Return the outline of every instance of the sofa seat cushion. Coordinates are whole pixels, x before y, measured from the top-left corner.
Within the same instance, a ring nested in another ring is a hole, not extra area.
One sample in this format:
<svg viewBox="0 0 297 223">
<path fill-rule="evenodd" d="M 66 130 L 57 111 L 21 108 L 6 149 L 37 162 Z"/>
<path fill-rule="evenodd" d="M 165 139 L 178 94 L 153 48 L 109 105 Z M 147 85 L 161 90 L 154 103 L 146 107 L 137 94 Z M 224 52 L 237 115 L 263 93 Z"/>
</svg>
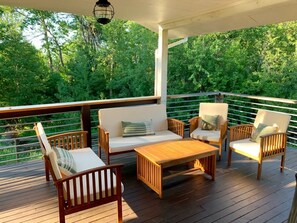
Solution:
<svg viewBox="0 0 297 223">
<path fill-rule="evenodd" d="M 104 166 L 105 166 L 104 162 L 95 154 L 91 148 L 84 148 L 80 149 L 72 150 L 70 152 L 72 155 L 75 161 L 76 167 L 76 171 L 79 172 L 93 168 Z"/>
<path fill-rule="evenodd" d="M 177 140 L 178 140 L 182 139 L 182 137 L 168 130 L 164 130 L 166 131 L 161 131 L 155 132 L 155 135 L 142 136 L 130 137 L 124 137 L 126 138 L 120 137 L 113 137 L 109 139 L 109 147 L 110 145 L 109 152 L 111 153 L 127 151 L 132 150 L 136 147 L 145 145 L 164 141 Z"/>
<path fill-rule="evenodd" d="M 235 150 L 236 150 L 236 152 L 247 156 L 252 158 L 252 157 L 256 158 L 259 157 L 260 148 L 260 144 L 255 142 L 251 142 L 249 137 L 248 139 L 244 139 L 236 141 L 230 142 L 229 146 Z"/>
<path fill-rule="evenodd" d="M 204 141 L 219 142 L 220 138 L 220 131 L 211 130 L 213 131 L 207 130 L 203 130 L 200 128 L 198 128 L 194 130 L 190 135 L 191 138 L 202 140 Z"/>
</svg>

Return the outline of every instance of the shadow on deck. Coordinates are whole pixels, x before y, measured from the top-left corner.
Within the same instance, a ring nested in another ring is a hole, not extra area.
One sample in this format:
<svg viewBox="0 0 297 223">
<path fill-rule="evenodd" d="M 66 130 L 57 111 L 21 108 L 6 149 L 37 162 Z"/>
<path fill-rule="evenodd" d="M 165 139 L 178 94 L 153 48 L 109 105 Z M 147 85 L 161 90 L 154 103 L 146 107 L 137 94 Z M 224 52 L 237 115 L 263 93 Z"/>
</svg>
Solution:
<svg viewBox="0 0 297 223">
<path fill-rule="evenodd" d="M 217 168 L 216 181 L 211 181 L 195 172 L 189 175 L 177 177 L 166 181 L 164 187 L 164 196 L 162 200 L 152 191 L 142 183 L 136 179 L 136 156 L 132 153 L 112 158 L 112 163 L 123 163 L 123 182 L 125 186 L 123 197 L 123 212 L 124 222 L 206 222 L 273 222 L 278 223 L 287 221 L 295 188 L 295 174 L 297 170 L 297 149 L 287 149 L 286 168 L 284 173 L 279 172 L 280 159 L 272 159 L 264 162 L 261 182 L 256 180 L 257 163 L 244 157 L 234 154 L 231 168 L 227 168 L 227 152 L 223 152 L 222 161 L 217 161 Z M 56 191 L 52 181 L 48 182 L 45 181 L 43 161 L 39 160 L 21 164 L 0 167 L 0 222 L 58 222 L 58 205 Z M 66 216 L 66 222 L 116 222 L 116 204 L 112 203 Z"/>
</svg>

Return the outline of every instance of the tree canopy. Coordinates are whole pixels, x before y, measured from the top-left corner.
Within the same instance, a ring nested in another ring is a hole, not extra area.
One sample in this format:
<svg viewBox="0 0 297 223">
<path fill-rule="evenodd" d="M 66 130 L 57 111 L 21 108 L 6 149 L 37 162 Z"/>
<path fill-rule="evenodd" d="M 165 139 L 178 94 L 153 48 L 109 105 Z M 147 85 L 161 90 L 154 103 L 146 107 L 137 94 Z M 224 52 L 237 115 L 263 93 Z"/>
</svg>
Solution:
<svg viewBox="0 0 297 223">
<path fill-rule="evenodd" d="M 157 34 L 150 31 L 130 21 L 123 21 L 115 20 L 105 26 L 101 26 L 91 17 L 78 16 L 67 14 L 4 7 L 0 7 L 0 106 L 25 105 L 58 102 L 89 100 L 153 95 L 154 87 L 155 51 L 157 47 Z M 186 43 L 169 49 L 168 78 L 168 94 L 176 94 L 218 91 L 287 98 L 296 98 L 297 60 L 297 21 L 221 33 L 214 33 L 190 38 Z M 31 42 L 39 40 L 39 49 Z"/>
</svg>

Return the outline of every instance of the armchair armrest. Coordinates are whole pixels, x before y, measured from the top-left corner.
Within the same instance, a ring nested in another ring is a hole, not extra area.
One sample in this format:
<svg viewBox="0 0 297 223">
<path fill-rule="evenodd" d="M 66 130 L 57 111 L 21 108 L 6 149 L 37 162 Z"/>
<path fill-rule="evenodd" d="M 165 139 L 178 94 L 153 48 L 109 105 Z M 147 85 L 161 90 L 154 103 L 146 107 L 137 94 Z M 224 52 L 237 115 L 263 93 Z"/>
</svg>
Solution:
<svg viewBox="0 0 297 223">
<path fill-rule="evenodd" d="M 98 135 L 99 147 L 103 148 L 107 155 L 109 152 L 109 132 L 105 130 L 102 126 L 98 125 Z"/>
<path fill-rule="evenodd" d="M 55 135 L 48 137 L 47 138 L 51 146 L 55 146 L 63 148 L 68 150 L 72 150 L 82 148 L 86 148 L 87 146 L 87 136 L 88 132 L 86 131 L 76 131 L 74 132 L 69 132 L 61 134 Z"/>
<path fill-rule="evenodd" d="M 169 130 L 179 135 L 183 138 L 184 138 L 184 127 L 185 123 L 182 121 L 176 119 L 170 118 L 167 119 L 168 123 L 168 130 Z"/>
<path fill-rule="evenodd" d="M 199 121 L 200 117 L 197 116 L 192 118 L 188 121 L 190 126 L 189 127 L 189 131 L 190 135 L 197 127 L 198 129 Z"/>
<path fill-rule="evenodd" d="M 276 155 L 278 155 L 285 152 L 287 139 L 287 134 L 285 133 L 272 133 L 274 134 L 269 134 L 261 136 L 260 137 L 260 149 L 262 157 L 262 158 L 266 157 L 270 157 Z"/>
<path fill-rule="evenodd" d="M 241 125 L 230 127 L 230 142 L 233 141 L 235 141 L 243 139 L 250 138 L 252 133 L 253 128 L 254 128 L 253 124 L 245 124 Z"/>
<path fill-rule="evenodd" d="M 229 121 L 225 121 L 224 123 L 220 125 L 220 135 L 221 141 L 227 137 L 228 122 Z"/>
</svg>

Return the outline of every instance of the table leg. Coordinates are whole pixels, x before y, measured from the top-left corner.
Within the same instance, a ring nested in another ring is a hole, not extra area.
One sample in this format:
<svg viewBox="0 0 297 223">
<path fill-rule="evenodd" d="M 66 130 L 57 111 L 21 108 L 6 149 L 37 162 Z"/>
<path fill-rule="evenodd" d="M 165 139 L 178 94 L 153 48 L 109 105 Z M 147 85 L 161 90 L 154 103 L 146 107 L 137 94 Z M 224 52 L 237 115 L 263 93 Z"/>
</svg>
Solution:
<svg viewBox="0 0 297 223">
<path fill-rule="evenodd" d="M 161 166 L 151 162 L 144 157 L 139 154 L 137 154 L 137 179 L 141 180 L 143 182 L 158 194 L 161 199 L 162 197 L 162 187 L 163 181 L 162 183 L 163 173 L 162 168 Z"/>
</svg>

